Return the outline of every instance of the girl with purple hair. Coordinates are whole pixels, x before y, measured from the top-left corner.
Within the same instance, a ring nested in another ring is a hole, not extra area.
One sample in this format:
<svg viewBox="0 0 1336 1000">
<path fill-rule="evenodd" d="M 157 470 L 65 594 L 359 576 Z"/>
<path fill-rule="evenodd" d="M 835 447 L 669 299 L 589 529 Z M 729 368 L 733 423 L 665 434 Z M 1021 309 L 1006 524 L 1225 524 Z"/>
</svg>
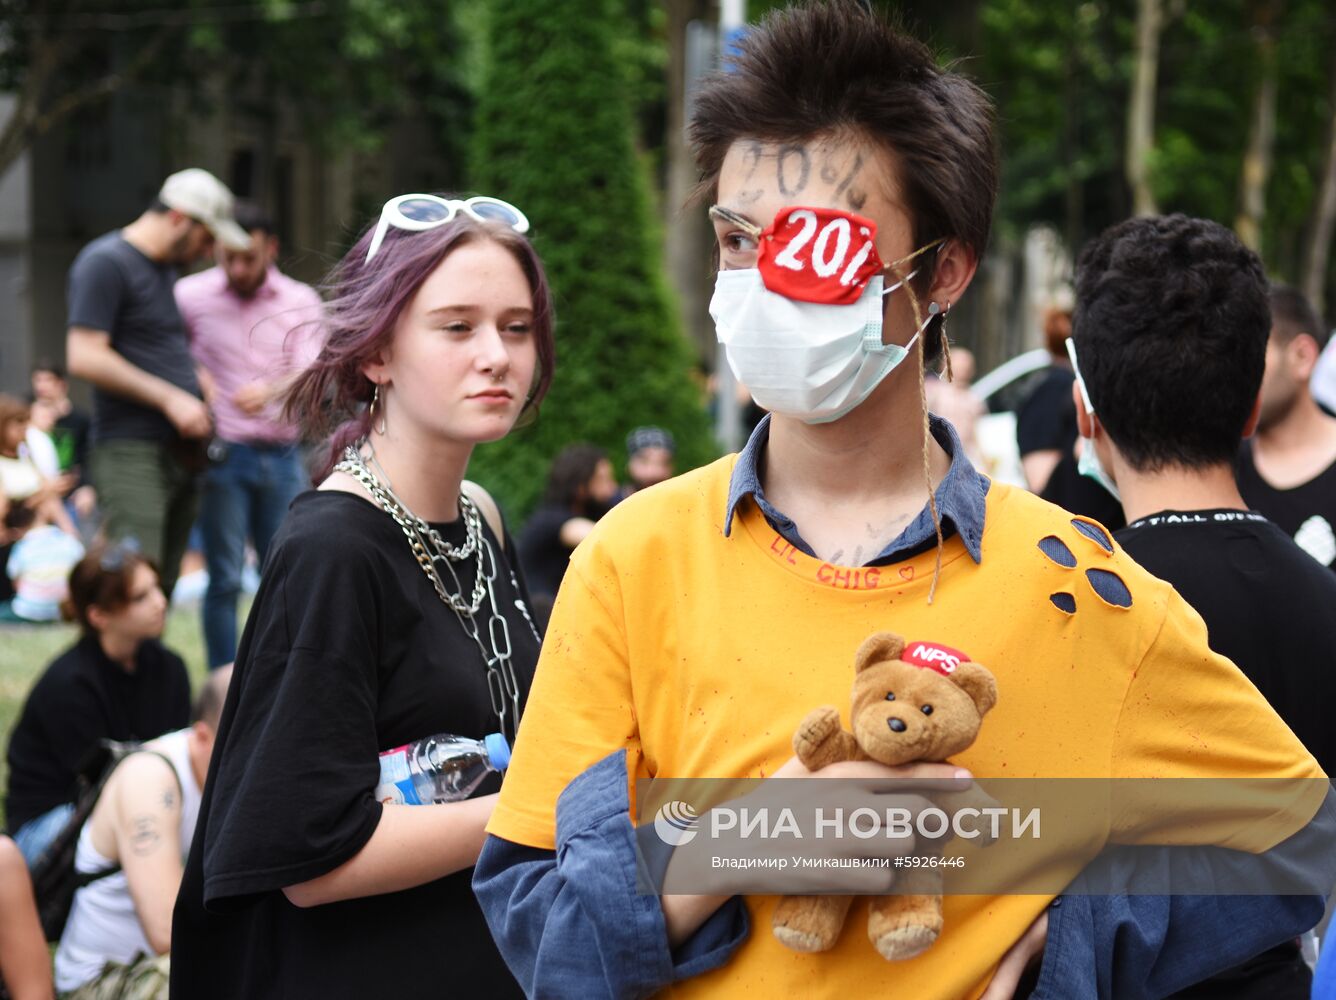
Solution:
<svg viewBox="0 0 1336 1000">
<path fill-rule="evenodd" d="M 241 645 L 177 906 L 173 930 L 172 995 L 195 998 L 357 996 L 438 997 L 444 989 L 485 989 L 490 997 L 522 996 L 492 941 L 468 884 L 500 786 L 496 775 L 466 801 L 426 806 L 383 805 L 374 798 L 379 752 L 436 733 L 514 738 L 540 647 L 513 549 L 490 497 L 464 478 L 473 447 L 502 437 L 541 401 L 554 372 L 553 317 L 548 287 L 521 212 L 492 198 L 458 201 L 415 194 L 387 202 L 378 227 L 365 233 L 333 273 L 324 350 L 292 387 L 287 407 L 311 436 L 328 436 L 329 450 L 312 490 L 297 497 L 271 551 Z"/>
</svg>

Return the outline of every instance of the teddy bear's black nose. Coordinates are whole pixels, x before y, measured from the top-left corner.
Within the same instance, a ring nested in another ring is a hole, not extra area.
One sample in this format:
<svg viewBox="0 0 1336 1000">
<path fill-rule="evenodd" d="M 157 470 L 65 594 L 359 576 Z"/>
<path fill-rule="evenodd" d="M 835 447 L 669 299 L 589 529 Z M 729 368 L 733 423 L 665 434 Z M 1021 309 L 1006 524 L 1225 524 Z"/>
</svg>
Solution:
<svg viewBox="0 0 1336 1000">
<path fill-rule="evenodd" d="M 888 719 L 887 723 L 889 727 L 893 732 L 900 733 L 904 732 L 907 727 L 903 720 L 893 717 Z"/>
</svg>

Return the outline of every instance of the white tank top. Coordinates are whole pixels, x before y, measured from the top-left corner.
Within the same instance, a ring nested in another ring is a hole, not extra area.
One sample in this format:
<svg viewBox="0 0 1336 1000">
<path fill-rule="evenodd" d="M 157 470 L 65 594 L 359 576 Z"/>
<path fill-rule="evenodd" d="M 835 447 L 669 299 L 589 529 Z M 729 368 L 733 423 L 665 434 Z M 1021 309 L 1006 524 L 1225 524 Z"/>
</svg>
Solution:
<svg viewBox="0 0 1336 1000">
<path fill-rule="evenodd" d="M 61 992 L 73 990 L 96 977 L 108 960 L 127 964 L 137 953 L 153 954 L 136 912 L 125 874 L 119 871 L 78 889 L 74 897 L 72 907 L 55 956 L 55 986 Z M 180 842 L 183 862 L 188 852 L 198 816 L 201 794 L 190 765 L 187 744 L 188 730 L 179 730 L 152 741 L 152 746 L 170 761 L 180 781 L 183 795 L 180 823 Z M 114 867 L 114 862 L 105 857 L 92 846 L 91 821 L 84 824 L 77 843 L 75 867 L 78 872 L 91 874 Z"/>
</svg>

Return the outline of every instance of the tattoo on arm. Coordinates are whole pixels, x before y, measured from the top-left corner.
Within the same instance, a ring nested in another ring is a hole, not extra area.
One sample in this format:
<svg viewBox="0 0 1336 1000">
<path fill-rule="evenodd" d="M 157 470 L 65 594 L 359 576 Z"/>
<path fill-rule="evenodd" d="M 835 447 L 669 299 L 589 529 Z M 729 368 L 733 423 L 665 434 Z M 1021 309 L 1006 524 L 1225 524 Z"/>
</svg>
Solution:
<svg viewBox="0 0 1336 1000">
<path fill-rule="evenodd" d="M 169 810 L 175 807 L 176 801 L 176 794 L 174 789 L 169 789 L 164 791 L 160 800 L 163 807 Z"/>
<path fill-rule="evenodd" d="M 162 846 L 162 838 L 159 828 L 159 818 L 151 815 L 141 815 L 133 818 L 131 822 L 132 830 L 130 838 L 130 848 L 133 854 L 138 857 L 147 857 L 156 852 Z"/>
</svg>

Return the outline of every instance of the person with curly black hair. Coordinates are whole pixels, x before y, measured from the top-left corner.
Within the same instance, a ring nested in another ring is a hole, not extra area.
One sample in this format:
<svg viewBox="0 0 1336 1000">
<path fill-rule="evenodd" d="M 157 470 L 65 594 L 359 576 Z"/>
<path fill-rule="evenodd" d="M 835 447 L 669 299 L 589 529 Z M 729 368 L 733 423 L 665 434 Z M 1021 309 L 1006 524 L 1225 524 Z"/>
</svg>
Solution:
<svg viewBox="0 0 1336 1000">
<path fill-rule="evenodd" d="M 1079 370 L 1075 399 L 1080 430 L 1119 492 L 1129 524 L 1114 536 L 1139 563 L 1174 586 L 1206 621 L 1211 647 L 1241 668 L 1329 774 L 1336 765 L 1336 737 L 1330 725 L 1330 705 L 1336 701 L 1336 676 L 1326 667 L 1336 661 L 1336 580 L 1263 515 L 1248 508 L 1235 481 L 1234 462 L 1241 440 L 1257 426 L 1271 317 L 1262 263 L 1231 231 L 1211 221 L 1173 215 L 1130 220 L 1110 229 L 1088 245 L 1078 263 L 1073 341 Z M 1214 996 L 1306 999 L 1311 977 L 1292 936 L 1203 985 Z M 1193 664 L 1184 664 L 1183 682 L 1192 683 Z"/>
</svg>

